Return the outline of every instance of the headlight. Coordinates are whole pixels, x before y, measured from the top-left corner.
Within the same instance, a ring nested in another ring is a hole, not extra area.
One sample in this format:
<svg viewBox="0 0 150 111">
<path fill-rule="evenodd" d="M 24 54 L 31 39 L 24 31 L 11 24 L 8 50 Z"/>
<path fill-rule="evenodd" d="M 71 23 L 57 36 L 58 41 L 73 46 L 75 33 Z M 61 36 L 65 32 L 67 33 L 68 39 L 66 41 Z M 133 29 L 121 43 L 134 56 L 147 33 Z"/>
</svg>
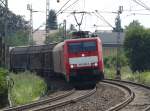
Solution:
<svg viewBox="0 0 150 111">
<path fill-rule="evenodd" d="M 94 63 L 94 66 L 98 66 L 98 63 Z"/>
<path fill-rule="evenodd" d="M 72 65 L 69 66 L 72 68 L 74 68 L 74 66 Z"/>
</svg>

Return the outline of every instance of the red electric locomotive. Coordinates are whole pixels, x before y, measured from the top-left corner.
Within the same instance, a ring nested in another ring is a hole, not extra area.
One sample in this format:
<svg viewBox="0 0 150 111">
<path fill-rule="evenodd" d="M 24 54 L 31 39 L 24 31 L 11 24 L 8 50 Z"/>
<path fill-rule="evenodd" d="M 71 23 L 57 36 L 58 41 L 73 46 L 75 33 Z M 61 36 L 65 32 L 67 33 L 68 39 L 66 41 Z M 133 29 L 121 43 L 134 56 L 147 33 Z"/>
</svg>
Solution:
<svg viewBox="0 0 150 111">
<path fill-rule="evenodd" d="M 53 50 L 53 58 L 54 68 L 54 72 L 60 73 L 64 75 L 67 81 L 74 81 L 91 80 L 100 80 L 104 78 L 104 68 L 102 50 L 102 45 L 101 41 L 99 37 L 96 37 L 92 38 L 84 38 L 76 39 L 66 40 L 63 42 L 56 45 Z"/>
</svg>

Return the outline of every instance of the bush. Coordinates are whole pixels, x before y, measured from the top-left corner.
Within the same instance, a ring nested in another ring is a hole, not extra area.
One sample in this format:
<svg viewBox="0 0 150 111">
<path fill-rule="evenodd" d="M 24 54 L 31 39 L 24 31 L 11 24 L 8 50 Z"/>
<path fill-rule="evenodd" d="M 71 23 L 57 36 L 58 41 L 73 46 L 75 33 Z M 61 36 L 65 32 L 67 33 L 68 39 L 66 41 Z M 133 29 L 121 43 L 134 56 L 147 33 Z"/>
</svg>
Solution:
<svg viewBox="0 0 150 111">
<path fill-rule="evenodd" d="M 116 56 L 107 56 L 109 57 L 104 57 L 104 63 L 106 68 L 109 68 L 114 67 L 112 68 L 116 67 L 116 63 L 117 59 Z M 122 54 L 121 54 L 118 59 L 121 65 L 121 66 L 125 66 L 129 63 L 127 63 L 127 58 Z"/>
<path fill-rule="evenodd" d="M 150 52 L 150 30 L 145 29 L 144 27 L 140 25 L 137 21 L 133 21 L 127 28 L 126 32 L 126 36 L 125 39 L 124 44 L 126 55 L 129 61 L 130 67 L 131 68 L 133 72 L 140 71 L 138 72 L 142 72 L 146 70 L 150 70 L 150 56 L 149 58 Z"/>
<path fill-rule="evenodd" d="M 14 74 L 10 74 L 14 81 L 14 85 L 11 91 L 11 96 L 12 104 L 15 105 L 19 105 L 29 103 L 36 100 L 40 98 L 40 96 L 44 95 L 45 94 L 47 90 L 47 86 L 43 79 L 35 74 L 33 73 L 28 72 L 24 72 L 22 73 Z"/>
<path fill-rule="evenodd" d="M 142 84 L 149 85 L 150 87 L 150 72 L 143 72 L 141 73 L 137 72 L 135 73 L 130 72 L 122 74 L 122 79 L 131 81 L 136 82 Z"/>
<path fill-rule="evenodd" d="M 8 88 L 7 81 L 8 71 L 1 68 L 0 69 L 0 107 L 1 107 L 5 106 L 8 102 Z"/>
<path fill-rule="evenodd" d="M 150 71 L 139 73 L 140 72 L 132 73 L 131 69 L 127 66 L 126 67 L 122 67 L 121 70 L 121 79 L 123 80 L 132 81 L 137 83 L 144 84 L 150 86 Z M 116 70 L 113 68 L 105 68 L 106 77 L 111 79 L 115 79 L 116 75 Z"/>
</svg>

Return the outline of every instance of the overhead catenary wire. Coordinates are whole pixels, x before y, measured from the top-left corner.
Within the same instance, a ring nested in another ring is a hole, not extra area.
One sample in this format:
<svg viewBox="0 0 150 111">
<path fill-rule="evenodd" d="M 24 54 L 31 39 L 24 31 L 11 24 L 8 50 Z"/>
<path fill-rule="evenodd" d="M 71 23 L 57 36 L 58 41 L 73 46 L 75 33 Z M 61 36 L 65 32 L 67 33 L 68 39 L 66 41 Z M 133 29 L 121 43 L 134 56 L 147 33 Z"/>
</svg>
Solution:
<svg viewBox="0 0 150 111">
<path fill-rule="evenodd" d="M 57 13 L 57 17 L 60 13 L 62 13 L 69 8 L 77 3 L 79 0 L 74 1 L 71 5 L 70 5 L 61 11 L 62 12 Z"/>
<path fill-rule="evenodd" d="M 134 12 L 141 11 L 146 11 L 148 9 L 139 9 L 135 10 L 123 10 L 127 12 L 131 12 L 136 11 Z"/>
<path fill-rule="evenodd" d="M 68 0 L 56 13 L 56 16 L 59 12 L 60 14 L 60 11 L 72 0 Z"/>
<path fill-rule="evenodd" d="M 144 13 L 131 13 L 131 15 L 150 15 L 150 14 Z"/>
<path fill-rule="evenodd" d="M 39 29 L 45 25 L 47 24 L 45 23 L 42 24 L 32 32 L 34 33 L 39 30 Z"/>
<path fill-rule="evenodd" d="M 149 8 L 146 4 L 139 0 L 138 1 L 136 0 L 132 0 L 132 1 L 146 9 L 150 11 L 150 6 Z"/>
<path fill-rule="evenodd" d="M 148 7 L 145 3 L 140 0 L 136 0 L 143 5 L 148 9 L 150 9 L 150 7 Z"/>
<path fill-rule="evenodd" d="M 103 21 L 109 26 L 112 28 L 114 28 L 103 16 L 99 13 L 98 13 L 97 9 L 95 12 L 97 13 L 94 13 L 94 15 Z"/>
</svg>

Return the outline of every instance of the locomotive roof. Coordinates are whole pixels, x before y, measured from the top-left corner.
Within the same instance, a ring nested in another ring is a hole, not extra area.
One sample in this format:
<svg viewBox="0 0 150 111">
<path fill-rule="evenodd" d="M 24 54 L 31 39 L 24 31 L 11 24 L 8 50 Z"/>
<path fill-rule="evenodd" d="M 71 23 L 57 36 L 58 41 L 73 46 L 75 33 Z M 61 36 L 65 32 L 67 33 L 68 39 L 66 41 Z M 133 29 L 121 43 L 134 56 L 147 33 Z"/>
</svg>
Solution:
<svg viewBox="0 0 150 111">
<path fill-rule="evenodd" d="M 83 41 L 86 40 L 84 41 L 89 40 L 96 40 L 101 38 L 97 37 L 92 37 L 90 38 L 83 38 L 73 39 L 65 40 L 65 42 L 80 41 Z"/>
</svg>

